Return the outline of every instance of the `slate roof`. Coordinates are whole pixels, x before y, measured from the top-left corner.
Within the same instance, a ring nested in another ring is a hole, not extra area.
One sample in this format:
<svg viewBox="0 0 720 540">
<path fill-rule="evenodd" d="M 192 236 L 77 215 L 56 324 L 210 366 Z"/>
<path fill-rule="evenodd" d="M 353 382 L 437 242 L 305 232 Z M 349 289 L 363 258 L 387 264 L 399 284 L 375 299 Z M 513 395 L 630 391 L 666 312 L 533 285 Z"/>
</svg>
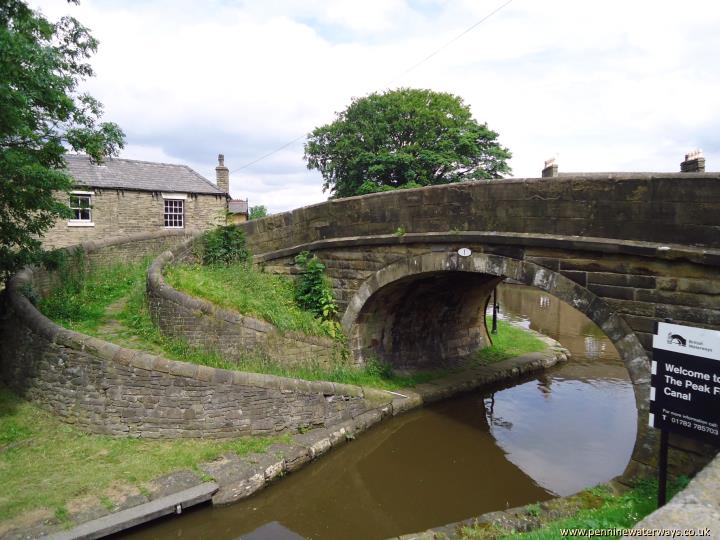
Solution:
<svg viewBox="0 0 720 540">
<path fill-rule="evenodd" d="M 228 202 L 228 212 L 235 214 L 248 214 L 248 200 L 232 200 Z"/>
<path fill-rule="evenodd" d="M 99 165 L 91 163 L 88 156 L 80 154 L 66 154 L 67 170 L 75 179 L 78 185 L 97 188 L 122 189 L 162 192 L 176 192 L 219 195 L 224 193 L 216 185 L 185 165 L 171 164 L 114 158 L 109 158 Z"/>
</svg>

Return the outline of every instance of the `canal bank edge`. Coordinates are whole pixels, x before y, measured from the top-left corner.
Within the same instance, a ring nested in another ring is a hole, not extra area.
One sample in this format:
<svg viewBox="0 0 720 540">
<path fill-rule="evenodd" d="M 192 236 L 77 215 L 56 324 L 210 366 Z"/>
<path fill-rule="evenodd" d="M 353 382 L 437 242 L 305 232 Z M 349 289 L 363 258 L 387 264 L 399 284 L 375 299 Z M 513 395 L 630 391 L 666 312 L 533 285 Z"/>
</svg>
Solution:
<svg viewBox="0 0 720 540">
<path fill-rule="evenodd" d="M 388 402 L 339 424 L 329 427 L 322 427 L 293 437 L 293 444 L 273 444 L 265 454 L 246 459 L 233 455 L 226 455 L 215 461 L 201 465 L 201 469 L 218 483 L 219 489 L 212 499 L 214 505 L 231 504 L 249 496 L 263 488 L 267 483 L 288 473 L 296 471 L 320 456 L 352 439 L 384 419 L 415 409 L 427 404 L 465 392 L 496 384 L 506 383 L 553 366 L 557 363 L 568 359 L 569 352 L 556 341 L 530 330 L 547 345 L 545 351 L 529 353 L 486 366 L 475 366 L 439 379 L 397 392 L 380 391 L 363 387 L 364 392 L 383 393 L 391 398 Z"/>
<path fill-rule="evenodd" d="M 639 521 L 632 529 L 638 531 L 658 530 L 679 531 L 687 530 L 698 531 L 710 530 L 710 538 L 715 538 L 720 530 L 720 453 L 715 458 L 700 471 L 692 481 L 667 504 Z M 453 540 L 460 538 L 460 530 L 464 527 L 499 527 L 507 532 L 528 532 L 540 528 L 548 518 L 555 520 L 571 517 L 582 508 L 582 494 L 577 494 L 500 511 L 491 512 L 457 522 L 429 529 L 423 532 L 411 533 L 391 538 L 387 540 Z M 623 493 L 628 487 L 617 478 L 595 487 L 605 487 L 615 493 Z M 651 538 L 661 538 L 656 534 L 644 534 L 640 536 Z M 629 534 L 622 539 L 636 537 Z M 678 535 L 684 537 L 689 535 Z"/>
<path fill-rule="evenodd" d="M 218 488 L 211 496 L 212 505 L 225 505 L 235 503 L 256 493 L 273 481 L 298 470 L 331 450 L 353 439 L 382 420 L 458 394 L 497 384 L 506 383 L 543 370 L 568 359 L 569 352 L 554 339 L 524 328 L 548 345 L 544 351 L 530 353 L 489 365 L 473 367 L 437 380 L 397 392 L 380 391 L 373 389 L 362 389 L 375 395 L 384 394 L 389 398 L 384 404 L 364 412 L 354 418 L 330 427 L 324 427 L 293 436 L 292 444 L 273 444 L 264 454 L 252 454 L 240 457 L 230 452 L 211 462 L 201 464 L 202 477 L 194 472 L 184 469 L 149 482 L 162 487 L 148 496 L 137 496 L 120 504 L 118 510 L 125 512 L 124 516 L 116 516 L 120 512 L 111 513 L 101 505 L 84 512 L 87 520 L 71 530 L 58 532 L 60 523 L 39 523 L 23 530 L 10 531 L 1 539 L 8 540 L 42 537 L 57 539 L 99 538 L 157 518 L 152 512 L 158 497 L 182 497 L 182 493 L 207 484 L 208 477 L 212 477 Z M 178 502 L 183 510 L 190 506 L 189 501 Z M 112 517 L 127 517 L 126 523 Z M 75 520 L 84 516 L 70 516 Z"/>
</svg>

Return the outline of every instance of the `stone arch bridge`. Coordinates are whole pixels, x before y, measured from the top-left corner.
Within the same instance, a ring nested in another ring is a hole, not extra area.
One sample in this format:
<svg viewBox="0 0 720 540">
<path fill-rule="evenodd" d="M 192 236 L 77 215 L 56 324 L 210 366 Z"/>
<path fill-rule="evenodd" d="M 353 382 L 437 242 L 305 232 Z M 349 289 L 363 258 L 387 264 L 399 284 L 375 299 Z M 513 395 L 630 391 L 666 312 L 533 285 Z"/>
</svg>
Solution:
<svg viewBox="0 0 720 540">
<path fill-rule="evenodd" d="M 565 175 L 548 179 L 516 179 L 446 185 L 333 200 L 243 224 L 256 260 L 274 272 L 294 272 L 293 257 L 305 249 L 317 254 L 326 266 L 341 308 L 342 318 L 356 362 L 374 354 L 399 366 L 421 366 L 440 361 L 451 362 L 468 354 L 487 340 L 481 310 L 495 285 L 506 278 L 540 288 L 580 310 L 600 327 L 617 347 L 634 386 L 639 415 L 636 461 L 643 445 L 649 453 L 652 444 L 646 432 L 649 387 L 649 363 L 653 324 L 668 318 L 678 323 L 720 330 L 720 173 L 628 174 Z M 472 254 L 462 257 L 457 251 L 467 247 Z"/>
</svg>

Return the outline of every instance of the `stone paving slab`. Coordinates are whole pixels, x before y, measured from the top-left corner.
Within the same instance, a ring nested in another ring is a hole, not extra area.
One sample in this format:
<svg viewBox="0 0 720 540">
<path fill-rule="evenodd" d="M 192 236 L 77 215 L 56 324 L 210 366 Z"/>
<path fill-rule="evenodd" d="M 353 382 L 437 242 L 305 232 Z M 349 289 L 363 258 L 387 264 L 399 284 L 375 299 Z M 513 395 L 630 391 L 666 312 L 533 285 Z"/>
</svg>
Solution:
<svg viewBox="0 0 720 540">
<path fill-rule="evenodd" d="M 99 538 L 139 525 L 166 515 L 176 513 L 179 505 L 180 510 L 208 501 L 218 489 L 218 485 L 214 482 L 207 482 L 202 484 L 155 500 L 132 508 L 108 515 L 103 517 L 83 524 L 70 530 L 51 535 L 47 538 L 54 540 L 87 540 Z"/>
</svg>

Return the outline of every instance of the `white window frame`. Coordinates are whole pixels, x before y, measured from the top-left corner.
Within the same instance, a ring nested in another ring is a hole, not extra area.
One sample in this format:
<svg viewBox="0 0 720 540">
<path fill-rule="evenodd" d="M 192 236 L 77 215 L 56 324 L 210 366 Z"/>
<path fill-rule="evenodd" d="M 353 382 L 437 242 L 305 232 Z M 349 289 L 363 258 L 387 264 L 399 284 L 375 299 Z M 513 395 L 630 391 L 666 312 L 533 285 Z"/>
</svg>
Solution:
<svg viewBox="0 0 720 540">
<path fill-rule="evenodd" d="M 187 200 L 188 197 L 186 193 L 176 193 L 162 192 L 161 194 L 163 199 Z"/>
<path fill-rule="evenodd" d="M 184 214 L 186 197 L 179 198 L 165 197 L 166 194 L 163 193 L 164 205 L 164 212 L 163 216 L 164 226 L 167 229 L 183 229 L 185 224 Z M 171 208 L 177 209 L 179 206 L 180 212 L 168 212 L 168 203 L 171 203 Z M 170 223 L 174 222 L 177 224 L 172 224 L 168 225 L 168 218 L 170 218 Z M 179 225 L 177 222 L 177 216 L 179 216 Z M 178 205 L 172 203 L 180 203 Z"/>
<path fill-rule="evenodd" d="M 95 192 L 89 191 L 70 191 L 70 205 L 71 210 L 86 210 L 81 205 L 73 206 L 72 203 L 74 197 L 87 197 L 88 201 L 88 219 L 79 219 L 75 218 L 68 220 L 67 226 L 72 227 L 94 227 L 95 225 L 92 219 L 92 199 Z"/>
</svg>

